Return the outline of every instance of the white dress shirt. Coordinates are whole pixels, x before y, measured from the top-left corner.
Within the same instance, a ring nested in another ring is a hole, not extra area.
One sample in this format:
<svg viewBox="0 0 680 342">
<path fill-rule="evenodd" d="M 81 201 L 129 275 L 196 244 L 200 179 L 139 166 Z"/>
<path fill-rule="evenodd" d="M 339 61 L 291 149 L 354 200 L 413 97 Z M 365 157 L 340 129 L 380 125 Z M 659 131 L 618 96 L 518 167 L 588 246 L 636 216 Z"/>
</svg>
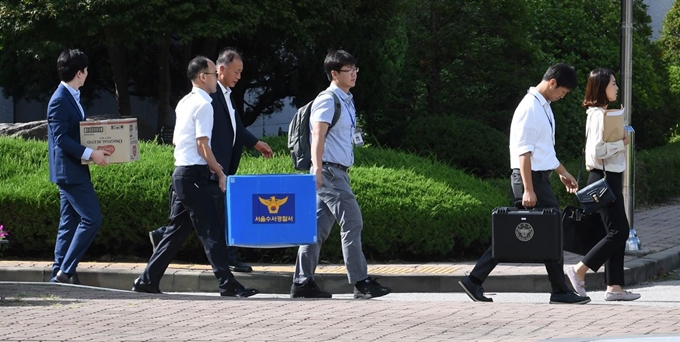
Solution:
<svg viewBox="0 0 680 342">
<path fill-rule="evenodd" d="M 212 100 L 208 93 L 198 87 L 193 87 L 191 92 L 184 97 L 178 104 L 176 108 L 176 122 L 173 137 L 173 142 L 175 146 L 174 154 L 175 160 L 175 166 L 206 165 L 207 163 L 203 157 L 198 153 L 197 139 L 201 137 L 207 137 L 209 145 L 211 139 L 213 123 L 213 109 L 211 103 Z"/>
<path fill-rule="evenodd" d="M 626 167 L 626 160 L 625 147 L 622 140 L 611 142 L 604 142 L 603 138 L 604 132 L 604 121 L 605 109 L 598 107 L 590 107 L 587 109 L 586 136 L 585 161 L 587 170 L 597 169 L 615 172 L 623 172 Z"/>
<path fill-rule="evenodd" d="M 233 108 L 231 98 L 230 98 L 232 91 L 229 87 L 224 87 L 219 81 L 218 83 L 219 87 L 221 90 L 227 104 L 228 110 L 230 117 L 233 130 L 233 138 L 232 147 L 235 143 L 236 135 L 235 109 Z"/>
<path fill-rule="evenodd" d="M 84 110 L 80 102 L 80 91 L 73 88 L 63 81 L 61 81 L 61 83 L 69 92 L 73 97 L 80 111 L 82 121 L 83 120 L 85 120 L 85 115 Z M 85 147 L 85 149 L 81 157 L 82 160 L 89 160 L 93 151 L 94 150 L 88 147 Z"/>
<path fill-rule="evenodd" d="M 544 171 L 553 170 L 559 167 L 560 163 L 556 156 L 554 145 L 555 119 L 549 103 L 534 87 L 531 87 L 514 112 L 510 130 L 510 137 L 509 144 L 511 168 L 515 169 L 519 168 L 519 156 L 528 152 L 531 153 L 531 163 L 532 171 Z"/>
</svg>

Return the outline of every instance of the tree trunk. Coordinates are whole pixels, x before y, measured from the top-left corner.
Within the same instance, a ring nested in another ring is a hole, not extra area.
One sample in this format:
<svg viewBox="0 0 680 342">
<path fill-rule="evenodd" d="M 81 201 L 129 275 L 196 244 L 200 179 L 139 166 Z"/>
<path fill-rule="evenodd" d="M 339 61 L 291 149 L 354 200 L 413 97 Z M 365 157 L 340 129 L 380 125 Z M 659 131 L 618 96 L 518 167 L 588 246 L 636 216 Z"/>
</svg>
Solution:
<svg viewBox="0 0 680 342">
<path fill-rule="evenodd" d="M 166 33 L 161 33 L 159 38 L 160 40 L 158 61 L 159 69 L 158 119 L 156 129 L 157 134 L 161 134 L 161 129 L 165 124 L 166 119 L 168 115 L 168 111 L 170 104 L 171 83 L 170 76 L 170 35 Z"/>
<path fill-rule="evenodd" d="M 114 35 L 111 28 L 107 27 L 104 29 L 107 51 L 109 56 L 115 88 L 115 94 L 117 102 L 118 113 L 117 114 L 122 117 L 131 117 L 131 107 L 130 96 L 128 90 L 128 78 L 126 64 L 124 47 L 115 40 Z"/>
</svg>

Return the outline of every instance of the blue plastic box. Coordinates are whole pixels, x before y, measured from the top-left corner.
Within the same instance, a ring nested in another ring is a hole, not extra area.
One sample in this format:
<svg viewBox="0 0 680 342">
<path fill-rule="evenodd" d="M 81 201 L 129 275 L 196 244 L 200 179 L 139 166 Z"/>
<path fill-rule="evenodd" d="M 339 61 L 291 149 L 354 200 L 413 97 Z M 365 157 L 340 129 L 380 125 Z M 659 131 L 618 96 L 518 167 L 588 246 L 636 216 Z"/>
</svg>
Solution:
<svg viewBox="0 0 680 342">
<path fill-rule="evenodd" d="M 316 201 L 315 179 L 314 175 L 287 174 L 283 175 L 237 175 L 228 177 L 226 193 L 227 231 L 228 245 L 235 246 L 261 248 L 277 248 L 313 244 L 317 242 Z"/>
</svg>

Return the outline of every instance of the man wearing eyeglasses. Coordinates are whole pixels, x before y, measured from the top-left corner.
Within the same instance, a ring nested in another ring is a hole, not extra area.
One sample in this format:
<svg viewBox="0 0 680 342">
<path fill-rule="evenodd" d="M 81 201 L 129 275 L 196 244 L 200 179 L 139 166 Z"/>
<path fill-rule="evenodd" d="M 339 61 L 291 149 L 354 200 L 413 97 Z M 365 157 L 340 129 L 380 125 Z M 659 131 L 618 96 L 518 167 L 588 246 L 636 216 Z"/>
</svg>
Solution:
<svg viewBox="0 0 680 342">
<path fill-rule="evenodd" d="M 382 286 L 374 279 L 368 276 L 366 260 L 362 250 L 361 233 L 363 226 L 362 214 L 355 196 L 351 190 L 348 172 L 354 161 L 353 147 L 363 145 L 362 138 L 356 128 L 356 112 L 350 91 L 355 85 L 359 69 L 356 66 L 356 59 L 345 50 L 330 51 L 323 62 L 327 76 L 331 83 L 328 88 L 333 94 L 324 94 L 316 98 L 313 104 L 310 120 L 311 132 L 311 153 L 312 167 L 310 173 L 315 175 L 317 192 L 317 229 L 318 243 L 311 245 L 301 246 L 298 251 L 294 277 L 290 294 L 291 298 L 332 298 L 331 294 L 320 289 L 315 282 L 314 275 L 319 259 L 321 245 L 328 236 L 335 222 L 340 225 L 344 262 L 347 270 L 349 283 L 354 285 L 354 298 L 368 299 L 383 296 L 391 292 L 389 288 Z M 329 130 L 335 111 L 335 96 L 341 104 L 341 114 L 333 128 Z"/>
<path fill-rule="evenodd" d="M 211 172 L 217 179 L 217 184 L 222 193 L 225 191 L 227 177 L 211 150 L 211 141 L 214 122 L 212 100 L 209 94 L 214 93 L 217 87 L 217 69 L 214 63 L 206 57 L 198 56 L 189 63 L 187 74 L 193 85 L 192 91 L 179 102 L 176 109 L 176 121 L 173 139 L 175 164 L 172 180 L 172 187 L 176 193 L 171 210 L 171 219 L 163 238 L 153 253 L 147 266 L 143 272 L 134 282 L 133 292 L 161 293 L 159 286 L 162 277 L 169 264 L 193 229 L 197 234 L 204 247 L 206 256 L 219 283 L 219 291 L 222 296 L 239 297 L 249 297 L 258 293 L 256 289 L 246 288 L 235 279 L 228 266 L 225 230 L 218 217 L 218 210 L 212 200 Z"/>
<path fill-rule="evenodd" d="M 216 160 L 226 175 L 234 175 L 237 171 L 244 146 L 258 150 L 266 158 L 273 157 L 273 151 L 267 143 L 260 141 L 243 126 L 239 113 L 231 97 L 231 90 L 240 79 L 243 68 L 243 62 L 239 53 L 234 48 L 225 48 L 220 53 L 217 60 L 217 84 L 216 91 L 210 94 L 214 113 L 214 117 L 211 142 L 211 148 Z M 225 224 L 225 196 L 216 184 L 219 180 L 216 174 L 211 174 L 211 181 L 216 185 L 211 187 L 212 195 L 217 211 L 219 221 L 224 228 Z M 252 267 L 240 261 L 236 247 L 228 247 L 227 261 L 232 272 L 252 272 Z M 150 232 L 150 239 L 154 248 L 158 245 L 164 236 L 165 226 Z M 174 190 L 170 188 L 171 194 L 171 202 L 173 202 Z"/>
</svg>

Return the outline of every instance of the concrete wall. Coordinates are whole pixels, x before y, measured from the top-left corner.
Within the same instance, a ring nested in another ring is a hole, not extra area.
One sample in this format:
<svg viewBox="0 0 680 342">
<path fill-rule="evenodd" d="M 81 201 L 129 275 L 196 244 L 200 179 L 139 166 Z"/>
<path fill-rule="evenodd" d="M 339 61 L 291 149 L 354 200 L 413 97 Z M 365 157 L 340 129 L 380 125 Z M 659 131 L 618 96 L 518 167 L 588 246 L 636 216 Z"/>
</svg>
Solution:
<svg viewBox="0 0 680 342">
<path fill-rule="evenodd" d="M 46 118 L 47 102 L 29 101 L 22 99 L 15 102 L 15 118 L 16 122 L 27 122 L 47 119 Z M 117 104 L 114 96 L 107 92 L 100 92 L 97 99 L 83 103 L 84 110 L 87 116 L 103 115 L 108 114 L 117 114 Z M 157 102 L 151 99 L 138 97 L 131 97 L 132 107 L 132 114 L 133 116 L 144 120 L 154 128 L 157 120 Z"/>
<path fill-rule="evenodd" d="M 15 102 L 11 99 L 1 98 L 0 103 L 0 122 L 10 123 L 15 122 L 26 122 L 42 120 L 46 119 L 47 102 L 19 100 Z M 261 116 L 247 129 L 257 137 L 278 135 L 280 130 L 286 133 L 290 121 L 296 110 L 291 104 L 292 99 L 284 99 L 285 104 L 281 112 L 266 116 Z M 151 99 L 138 97 L 131 97 L 133 117 L 143 120 L 152 128 L 156 126 L 157 118 L 157 102 Z M 84 108 L 87 116 L 91 116 L 118 113 L 115 98 L 111 93 L 99 93 L 99 99 L 84 103 Z M 175 117 L 173 108 L 171 108 L 165 125 L 174 126 Z"/>
<path fill-rule="evenodd" d="M 297 110 L 297 108 L 292 105 L 292 98 L 287 98 L 283 100 L 285 105 L 280 112 L 270 115 L 260 115 L 256 121 L 252 125 L 247 128 L 251 133 L 257 137 L 268 136 L 275 136 L 279 134 L 279 132 L 287 132 L 290 121 Z"/>
<path fill-rule="evenodd" d="M 0 87 L 0 123 L 14 123 L 14 100 L 12 97 L 6 98 L 2 95 L 2 90 Z"/>
</svg>

